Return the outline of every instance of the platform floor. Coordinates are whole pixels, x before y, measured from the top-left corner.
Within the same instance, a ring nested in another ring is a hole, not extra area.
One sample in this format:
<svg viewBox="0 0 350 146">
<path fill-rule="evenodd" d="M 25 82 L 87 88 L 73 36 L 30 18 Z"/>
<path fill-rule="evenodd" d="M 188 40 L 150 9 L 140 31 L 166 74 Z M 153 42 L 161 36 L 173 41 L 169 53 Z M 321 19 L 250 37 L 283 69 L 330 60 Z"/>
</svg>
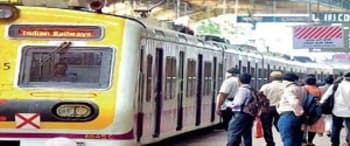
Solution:
<svg viewBox="0 0 350 146">
<path fill-rule="evenodd" d="M 191 136 L 183 137 L 180 138 L 172 141 L 171 143 L 168 143 L 165 145 L 170 146 L 225 146 L 227 138 L 226 137 L 226 133 L 224 130 L 218 129 L 214 129 L 216 130 L 205 131 L 207 132 L 201 132 L 197 134 L 191 134 Z M 330 138 L 326 136 L 323 136 L 317 135 L 314 140 L 314 144 L 317 146 L 330 146 Z M 253 146 L 265 146 L 265 142 L 263 138 L 253 138 Z M 283 145 L 280 138 L 279 133 L 274 130 L 274 137 L 276 144 L 276 146 L 283 146 Z M 341 139 L 341 146 L 348 146 L 345 142 L 345 134 L 344 130 L 342 130 Z"/>
</svg>

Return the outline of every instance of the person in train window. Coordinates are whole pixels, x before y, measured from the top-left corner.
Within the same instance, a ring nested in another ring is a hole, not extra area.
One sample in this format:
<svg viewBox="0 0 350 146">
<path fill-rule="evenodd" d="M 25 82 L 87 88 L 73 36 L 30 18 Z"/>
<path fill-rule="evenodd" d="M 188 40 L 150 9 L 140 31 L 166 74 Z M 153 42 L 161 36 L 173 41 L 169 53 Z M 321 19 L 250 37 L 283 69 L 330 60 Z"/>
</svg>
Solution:
<svg viewBox="0 0 350 146">
<path fill-rule="evenodd" d="M 219 94 L 218 94 L 217 98 L 218 102 L 217 107 L 217 112 L 221 115 L 223 119 L 223 123 L 222 124 L 225 130 L 227 130 L 229 122 L 231 119 L 233 114 L 232 109 L 227 106 L 230 105 L 233 100 L 233 98 L 237 91 L 238 87 L 238 76 L 240 71 L 239 70 L 235 68 L 230 68 L 232 69 L 227 70 L 225 77 L 226 78 L 222 84 L 220 88 Z"/>
<path fill-rule="evenodd" d="M 306 146 L 314 146 L 313 142 L 314 136 L 315 138 L 316 133 L 323 134 L 324 132 L 325 127 L 324 120 L 323 118 L 320 118 L 317 122 L 312 125 L 307 126 L 303 126 L 303 130 L 304 130 L 308 131 L 307 135 L 307 139 L 308 140 L 304 139 L 304 142 L 306 142 Z M 306 79 L 305 80 L 305 84 L 304 86 L 307 92 L 313 96 L 314 98 L 318 98 L 317 101 L 320 101 L 320 99 L 322 95 L 322 90 L 316 86 L 316 77 L 313 75 L 307 75 Z"/>
<path fill-rule="evenodd" d="M 266 146 L 275 146 L 274 140 L 273 137 L 272 127 L 274 124 L 278 132 L 278 128 L 277 123 L 279 118 L 279 114 L 277 113 L 276 106 L 280 100 L 281 95 L 282 96 L 284 88 L 282 84 L 282 72 L 278 71 L 274 71 L 270 73 L 270 76 L 271 82 L 266 84 L 261 87 L 260 91 L 262 91 L 270 101 L 270 107 L 268 111 L 260 116 L 261 121 L 263 126 L 264 138 L 266 142 Z"/>
<path fill-rule="evenodd" d="M 302 104 L 306 97 L 306 92 L 304 88 L 296 84 L 298 81 L 299 77 L 294 73 L 289 72 L 284 74 L 282 78 L 283 79 L 282 83 L 284 88 L 284 90 L 280 100 L 277 106 L 277 112 L 279 113 L 280 117 L 278 121 L 278 127 L 281 138 L 284 146 L 301 146 L 303 139 L 303 133 L 301 129 L 302 121 L 301 116 L 303 115 L 304 111 Z"/>
<path fill-rule="evenodd" d="M 246 73 L 242 73 L 244 74 L 239 75 L 239 87 L 233 99 L 232 105 L 231 106 L 232 110 L 234 113 L 231 120 L 230 121 L 228 129 L 228 141 L 227 146 L 237 146 L 240 144 L 242 135 L 244 138 L 244 142 L 245 146 L 252 146 L 252 129 L 254 118 L 254 117 L 242 111 L 243 107 L 247 101 L 251 98 L 251 92 L 249 88 L 250 88 L 251 75 Z"/>
<path fill-rule="evenodd" d="M 64 137 L 58 137 L 54 138 L 51 138 L 46 141 L 43 146 L 78 146 L 75 141 L 72 140 Z"/>
<path fill-rule="evenodd" d="M 339 146 L 340 142 L 340 132 L 343 125 L 343 121 L 345 121 L 346 130 L 350 132 L 350 87 L 349 89 L 350 83 L 350 72 L 349 72 L 344 75 L 343 80 L 339 80 L 335 81 L 335 84 L 339 82 L 338 87 L 334 94 L 334 106 L 332 111 L 333 115 L 332 120 L 333 124 L 332 125 L 331 140 L 332 146 Z M 322 103 L 332 94 L 333 90 L 333 83 L 324 94 L 322 97 L 321 102 Z M 349 133 L 347 133 L 346 140 L 347 142 L 349 138 Z"/>
<path fill-rule="evenodd" d="M 323 116 L 325 123 L 325 132 L 327 136 L 330 136 L 331 135 L 332 119 L 332 115 L 330 114 L 326 114 L 328 115 L 323 115 Z M 325 85 L 321 86 L 320 88 L 322 91 L 322 93 L 325 93 L 329 87 L 333 84 L 334 80 L 333 75 L 330 75 L 326 77 L 325 80 Z"/>
<path fill-rule="evenodd" d="M 51 79 L 52 81 L 63 82 L 72 82 L 76 80 L 76 76 L 69 74 L 67 74 L 68 65 L 66 63 L 58 62 L 60 63 L 56 63 L 54 67 L 54 74 L 52 78 Z"/>
</svg>

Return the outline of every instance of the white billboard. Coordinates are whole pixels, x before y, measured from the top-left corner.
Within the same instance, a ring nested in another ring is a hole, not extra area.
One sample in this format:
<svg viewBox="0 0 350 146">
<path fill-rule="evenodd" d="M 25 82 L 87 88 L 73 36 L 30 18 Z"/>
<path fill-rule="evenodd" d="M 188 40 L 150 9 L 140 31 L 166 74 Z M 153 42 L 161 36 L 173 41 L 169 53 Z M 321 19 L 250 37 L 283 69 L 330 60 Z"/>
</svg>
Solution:
<svg viewBox="0 0 350 146">
<path fill-rule="evenodd" d="M 308 26 L 304 25 L 306 26 L 295 26 L 293 29 L 293 45 L 294 49 L 317 48 L 343 48 L 344 46 L 344 35 L 342 26 Z"/>
</svg>

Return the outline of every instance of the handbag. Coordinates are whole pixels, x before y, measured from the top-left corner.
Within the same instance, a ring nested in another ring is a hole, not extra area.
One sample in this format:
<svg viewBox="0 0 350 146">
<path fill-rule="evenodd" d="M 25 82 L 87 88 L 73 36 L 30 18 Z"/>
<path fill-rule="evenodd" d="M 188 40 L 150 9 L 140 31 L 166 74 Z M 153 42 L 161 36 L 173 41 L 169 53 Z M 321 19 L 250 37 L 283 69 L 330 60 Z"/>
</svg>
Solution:
<svg viewBox="0 0 350 146">
<path fill-rule="evenodd" d="M 262 138 L 264 135 L 262 126 L 261 119 L 257 117 L 255 120 L 255 138 Z"/>
<path fill-rule="evenodd" d="M 322 110 L 322 113 L 325 114 L 332 114 L 332 112 L 334 105 L 334 95 L 338 87 L 338 84 L 334 84 L 333 88 L 332 89 L 332 94 L 330 95 L 329 96 L 325 101 L 322 105 L 321 103 Z"/>
</svg>

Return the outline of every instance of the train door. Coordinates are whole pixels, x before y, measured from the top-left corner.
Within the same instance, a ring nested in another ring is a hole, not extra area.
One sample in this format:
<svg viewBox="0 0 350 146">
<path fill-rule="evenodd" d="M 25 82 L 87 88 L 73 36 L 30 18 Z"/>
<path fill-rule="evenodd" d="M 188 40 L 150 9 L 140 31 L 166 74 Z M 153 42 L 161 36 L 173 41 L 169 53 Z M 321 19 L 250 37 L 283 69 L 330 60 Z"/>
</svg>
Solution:
<svg viewBox="0 0 350 146">
<path fill-rule="evenodd" d="M 163 84 L 162 80 L 163 76 L 163 59 L 164 53 L 163 49 L 159 48 L 157 48 L 156 51 L 155 74 L 156 74 L 155 79 L 155 101 L 155 123 L 153 137 L 159 137 L 161 124 L 161 118 L 162 100 L 162 90 Z"/>
<path fill-rule="evenodd" d="M 214 57 L 213 60 L 213 74 L 212 81 L 213 81 L 212 85 L 213 83 L 212 87 L 213 87 L 211 91 L 212 91 L 212 98 L 211 113 L 211 120 L 209 121 L 214 122 L 215 120 L 215 114 L 216 96 L 217 92 L 216 94 L 217 89 L 216 91 L 217 87 L 217 57 Z"/>
<path fill-rule="evenodd" d="M 202 96 L 202 78 L 203 72 L 202 74 L 203 64 L 203 55 L 201 54 L 198 55 L 197 77 L 198 78 L 197 80 L 197 84 L 196 101 L 196 121 L 195 125 L 197 126 L 200 125 L 201 117 L 201 112 Z"/>
<path fill-rule="evenodd" d="M 178 93 L 177 98 L 178 96 L 177 105 L 177 123 L 176 130 L 181 130 L 183 125 L 183 106 L 184 88 L 184 69 L 185 53 L 182 51 L 180 51 L 179 54 L 179 69 L 178 73 L 179 79 L 178 78 L 179 82 L 177 83 L 179 83 L 178 87 L 179 87 Z"/>
<path fill-rule="evenodd" d="M 142 135 L 143 131 L 143 115 L 144 117 L 143 108 L 144 88 L 144 81 L 145 77 L 144 68 L 143 61 L 144 63 L 144 45 L 145 47 L 144 39 L 141 43 L 140 61 L 139 75 L 139 79 L 138 94 L 137 94 L 138 96 L 136 104 L 137 106 L 136 123 L 136 137 L 138 142 L 140 142 L 140 139 Z"/>
</svg>

